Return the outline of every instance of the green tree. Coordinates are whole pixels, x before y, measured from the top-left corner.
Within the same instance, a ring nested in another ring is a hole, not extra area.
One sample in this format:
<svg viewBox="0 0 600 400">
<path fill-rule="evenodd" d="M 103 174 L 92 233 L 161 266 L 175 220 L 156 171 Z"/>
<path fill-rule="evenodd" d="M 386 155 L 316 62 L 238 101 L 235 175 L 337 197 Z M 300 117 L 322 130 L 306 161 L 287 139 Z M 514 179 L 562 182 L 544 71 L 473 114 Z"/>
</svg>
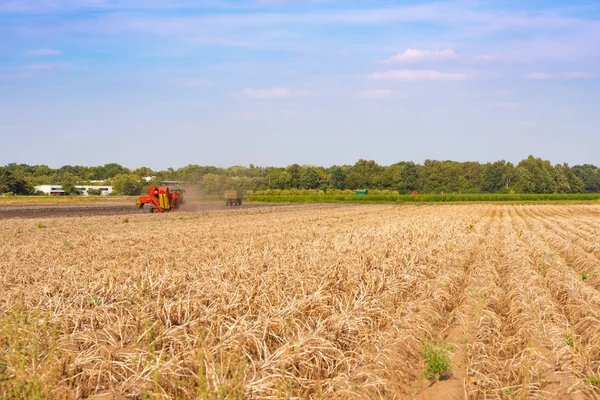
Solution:
<svg viewBox="0 0 600 400">
<path fill-rule="evenodd" d="M 61 181 L 60 183 L 65 194 L 69 195 L 73 195 L 80 194 L 80 191 L 74 186 L 77 182 L 77 177 L 73 173 L 69 172 L 63 172 L 61 175 Z"/>
<path fill-rule="evenodd" d="M 346 189 L 346 180 L 347 174 L 346 170 L 342 167 L 338 166 L 332 166 L 329 171 L 332 187 L 335 189 L 339 189 L 341 190 Z"/>
<path fill-rule="evenodd" d="M 381 178 L 381 174 L 383 171 L 383 167 L 379 166 L 375 161 L 360 159 L 353 167 L 346 180 L 347 187 L 354 190 L 358 189 L 373 188 L 380 188 Z"/>
<path fill-rule="evenodd" d="M 481 191 L 489 193 L 504 192 L 508 192 L 515 175 L 513 164 L 504 160 L 493 162 L 483 166 L 483 173 L 481 185 Z"/>
<path fill-rule="evenodd" d="M 0 168 L 0 193 L 12 193 L 18 195 L 29 195 L 34 193 L 34 189 L 32 185 L 23 179 L 17 178 L 5 168 Z"/>
<path fill-rule="evenodd" d="M 141 180 L 139 176 L 130 174 L 119 174 L 110 179 L 113 187 L 113 192 L 116 194 L 132 196 L 136 196 L 141 194 L 144 184 Z"/>
<path fill-rule="evenodd" d="M 292 187 L 295 188 L 299 188 L 300 186 L 300 179 L 303 171 L 301 166 L 297 164 L 293 164 L 286 167 L 286 172 L 288 172 L 292 177 Z"/>
<path fill-rule="evenodd" d="M 293 179 L 291 175 L 291 174 L 286 171 L 283 171 L 278 175 L 277 180 L 277 187 L 280 189 L 288 189 L 292 188 Z"/>
<path fill-rule="evenodd" d="M 516 168 L 516 177 L 514 187 L 518 193 L 553 193 L 557 192 L 557 184 L 555 178 L 555 172 L 550 162 L 530 155 L 527 159 L 521 161 Z"/>
<path fill-rule="evenodd" d="M 320 175 L 316 168 L 309 167 L 305 169 L 300 179 L 300 184 L 302 188 L 307 189 L 315 189 L 319 187 L 320 183 Z"/>
<path fill-rule="evenodd" d="M 587 193 L 600 193 L 600 170 L 596 166 L 588 164 L 583 165 L 575 165 L 572 169 L 573 174 L 581 180 L 583 187 L 583 191 Z"/>
</svg>

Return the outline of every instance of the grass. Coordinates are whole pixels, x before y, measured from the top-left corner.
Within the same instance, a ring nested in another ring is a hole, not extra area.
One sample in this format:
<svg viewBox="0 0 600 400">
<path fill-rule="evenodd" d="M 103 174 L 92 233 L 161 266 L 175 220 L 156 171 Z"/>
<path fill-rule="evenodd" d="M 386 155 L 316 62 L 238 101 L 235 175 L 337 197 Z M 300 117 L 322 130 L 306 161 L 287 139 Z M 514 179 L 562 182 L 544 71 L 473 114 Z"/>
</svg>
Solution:
<svg viewBox="0 0 600 400">
<path fill-rule="evenodd" d="M 315 195 L 311 194 L 289 195 L 267 194 L 254 194 L 247 197 L 249 201 L 255 202 L 278 203 L 425 203 L 468 202 L 588 202 L 600 199 L 600 194 L 456 194 L 442 195 L 438 194 L 400 195 L 389 194 L 358 196 L 354 195 L 331 195 L 323 194 Z"/>
<path fill-rule="evenodd" d="M 444 377 L 450 372 L 451 364 L 449 353 L 452 349 L 443 339 L 439 339 L 435 342 L 426 342 L 423 347 L 422 352 L 425 364 L 425 369 L 424 374 L 425 378 L 431 381 L 434 381 Z"/>
</svg>

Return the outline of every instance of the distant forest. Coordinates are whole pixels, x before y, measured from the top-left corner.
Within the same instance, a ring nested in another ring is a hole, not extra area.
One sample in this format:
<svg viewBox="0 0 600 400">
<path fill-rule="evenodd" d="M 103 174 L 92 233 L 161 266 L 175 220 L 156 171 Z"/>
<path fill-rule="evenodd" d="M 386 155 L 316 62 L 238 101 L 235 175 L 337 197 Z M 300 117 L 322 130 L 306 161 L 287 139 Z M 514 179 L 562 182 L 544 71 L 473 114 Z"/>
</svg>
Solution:
<svg viewBox="0 0 600 400">
<path fill-rule="evenodd" d="M 360 160 L 353 165 L 325 167 L 293 164 L 286 167 L 235 166 L 227 168 L 219 168 L 211 166 L 189 165 L 181 168 L 156 171 L 143 167 L 132 170 L 115 163 L 91 167 L 66 165 L 55 170 L 45 165 L 9 164 L 0 168 L 0 194 L 29 195 L 36 194 L 34 186 L 46 184 L 62 185 L 66 192 L 76 194 L 75 185 L 88 184 L 93 181 L 103 181 L 102 185 L 112 185 L 116 194 L 138 195 L 148 187 L 166 180 L 184 181 L 188 185 L 195 186 L 208 195 L 220 193 L 224 190 L 231 189 L 253 192 L 269 190 L 314 189 L 325 191 L 366 189 L 391 191 L 403 194 L 415 191 L 425 193 L 600 193 L 600 170 L 596 166 L 587 164 L 571 166 L 564 164 L 553 165 L 548 161 L 530 156 L 517 164 L 504 161 L 489 163 L 427 160 L 422 164 L 411 162 L 400 162 L 387 166 L 382 166 L 371 160 Z M 149 183 L 142 177 L 154 177 Z"/>
</svg>

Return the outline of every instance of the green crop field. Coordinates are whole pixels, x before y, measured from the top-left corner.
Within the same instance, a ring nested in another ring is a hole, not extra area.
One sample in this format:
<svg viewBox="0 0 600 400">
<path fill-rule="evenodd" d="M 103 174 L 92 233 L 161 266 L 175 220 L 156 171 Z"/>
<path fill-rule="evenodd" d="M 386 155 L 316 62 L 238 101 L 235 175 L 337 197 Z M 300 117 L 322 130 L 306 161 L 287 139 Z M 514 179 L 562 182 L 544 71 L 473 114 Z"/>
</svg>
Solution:
<svg viewBox="0 0 600 400">
<path fill-rule="evenodd" d="M 359 195 L 300 194 L 292 195 L 286 194 L 251 194 L 246 199 L 253 202 L 286 203 L 419 203 L 452 202 L 553 202 L 572 201 L 583 202 L 596 201 L 600 200 L 600 194 L 442 194 L 428 194 L 410 195 L 388 194 Z"/>
</svg>

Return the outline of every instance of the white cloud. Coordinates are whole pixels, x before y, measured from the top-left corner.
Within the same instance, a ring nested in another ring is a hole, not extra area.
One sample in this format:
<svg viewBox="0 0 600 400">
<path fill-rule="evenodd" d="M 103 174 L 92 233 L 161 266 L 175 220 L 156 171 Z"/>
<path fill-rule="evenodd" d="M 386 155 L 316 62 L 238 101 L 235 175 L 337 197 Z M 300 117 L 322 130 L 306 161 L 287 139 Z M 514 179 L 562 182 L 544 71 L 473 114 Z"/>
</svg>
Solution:
<svg viewBox="0 0 600 400">
<path fill-rule="evenodd" d="M 60 55 L 62 52 L 58 50 L 49 48 L 42 48 L 38 49 L 34 49 L 27 51 L 27 55 L 34 56 L 51 56 Z"/>
<path fill-rule="evenodd" d="M 455 51 L 450 49 L 442 50 L 418 50 L 409 48 L 403 52 L 395 55 L 385 61 L 385 63 L 410 63 L 434 61 L 457 59 L 457 55 Z"/>
<path fill-rule="evenodd" d="M 574 72 L 569 72 L 565 75 L 569 78 L 578 79 L 589 79 L 596 78 L 599 76 L 593 73 L 578 71 L 572 71 Z"/>
<path fill-rule="evenodd" d="M 239 98 L 250 99 L 262 100 L 281 99 L 287 99 L 306 96 L 307 93 L 302 91 L 294 91 L 289 88 L 285 87 L 276 87 L 269 89 L 258 89 L 246 88 L 239 92 L 233 94 L 233 97 Z"/>
<path fill-rule="evenodd" d="M 528 79 L 541 80 L 547 80 L 552 78 L 552 75 L 547 73 L 539 72 L 533 72 L 535 73 L 531 73 L 526 76 Z"/>
<path fill-rule="evenodd" d="M 368 79 L 376 80 L 399 81 L 411 82 L 424 81 L 461 81 L 467 79 L 467 75 L 460 73 L 449 73 L 432 70 L 391 70 L 384 72 L 376 72 L 370 75 Z"/>
<path fill-rule="evenodd" d="M 395 91 L 386 89 L 378 89 L 380 90 L 362 91 L 358 92 L 357 96 L 362 99 L 373 100 L 395 99 L 404 98 L 408 98 L 409 96 L 405 94 L 399 93 Z"/>
</svg>

